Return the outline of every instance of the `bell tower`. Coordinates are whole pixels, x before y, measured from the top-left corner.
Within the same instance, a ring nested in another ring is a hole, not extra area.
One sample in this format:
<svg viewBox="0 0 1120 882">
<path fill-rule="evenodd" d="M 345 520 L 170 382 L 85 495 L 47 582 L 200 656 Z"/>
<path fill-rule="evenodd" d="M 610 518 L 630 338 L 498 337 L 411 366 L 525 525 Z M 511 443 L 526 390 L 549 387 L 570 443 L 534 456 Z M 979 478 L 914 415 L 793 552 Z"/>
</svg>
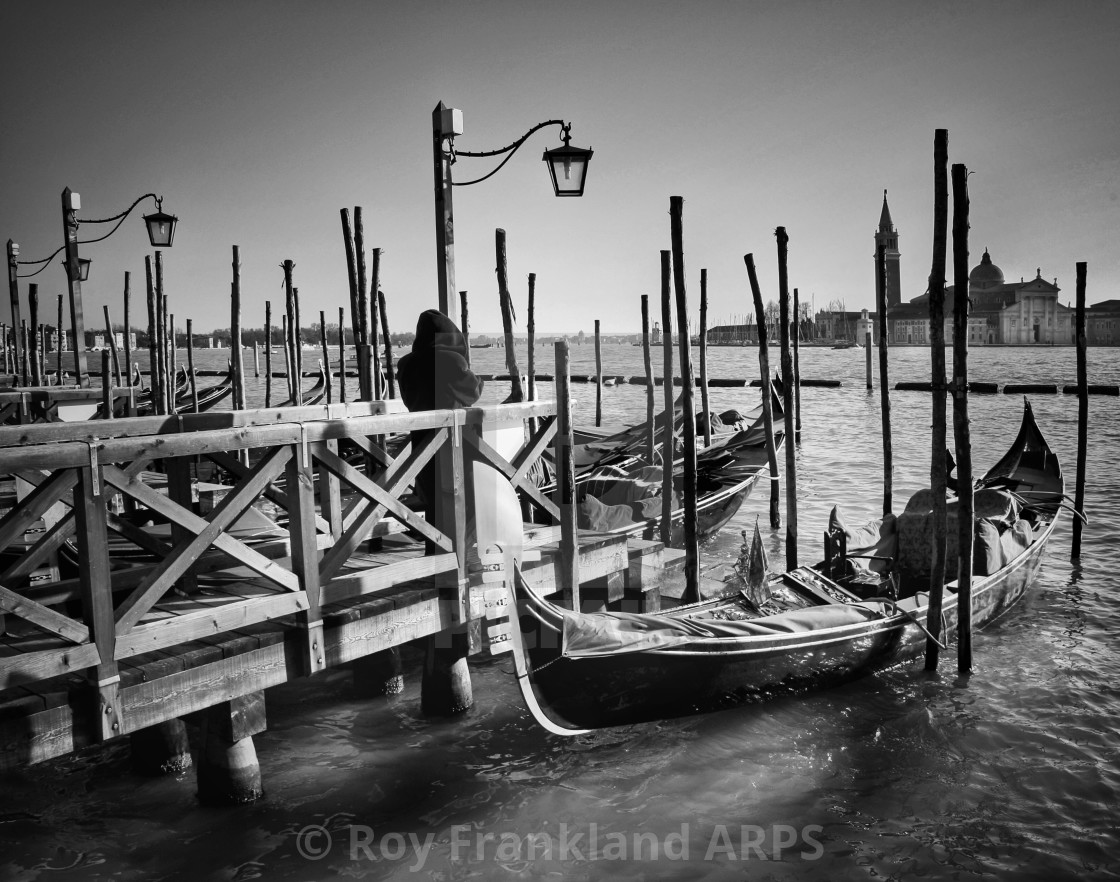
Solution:
<svg viewBox="0 0 1120 882">
<path fill-rule="evenodd" d="M 884 189 L 884 200 L 878 229 L 875 235 L 876 255 L 881 243 L 884 252 L 886 269 L 886 301 L 888 309 L 901 305 L 900 260 L 900 253 L 898 249 L 898 234 L 893 224 L 887 201 L 887 191 Z M 876 281 L 875 286 L 877 299 L 879 292 L 878 272 L 876 267 L 875 277 Z"/>
</svg>

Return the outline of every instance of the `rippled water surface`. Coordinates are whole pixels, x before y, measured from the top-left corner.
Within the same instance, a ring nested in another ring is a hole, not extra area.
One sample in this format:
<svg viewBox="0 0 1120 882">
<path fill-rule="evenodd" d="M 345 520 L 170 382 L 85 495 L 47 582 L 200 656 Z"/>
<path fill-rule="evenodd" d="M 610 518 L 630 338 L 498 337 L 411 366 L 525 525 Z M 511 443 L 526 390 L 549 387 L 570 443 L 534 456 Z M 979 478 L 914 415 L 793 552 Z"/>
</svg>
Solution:
<svg viewBox="0 0 1120 882">
<path fill-rule="evenodd" d="M 1111 878 L 1119 872 L 1120 684 L 1120 531 L 1116 530 L 1120 399 L 1093 396 L 1090 415 L 1086 532 L 1080 564 L 1070 564 L 1070 521 L 1063 520 L 1049 546 L 1038 581 L 1023 603 L 975 637 L 975 674 L 958 680 L 953 650 L 944 655 L 941 675 L 930 679 L 915 667 L 898 669 L 816 695 L 566 740 L 540 731 L 524 709 L 506 658 L 472 663 L 476 707 L 458 720 L 427 720 L 420 714 L 418 656 L 411 652 L 405 694 L 389 699 L 358 699 L 344 670 L 268 692 L 269 730 L 255 738 L 267 792 L 254 806 L 215 810 L 197 805 L 193 778 L 150 780 L 131 775 L 124 743 L 0 777 L 0 878 L 17 880 L 412 878 L 415 871 L 437 879 L 614 879 Z M 864 352 L 806 349 L 801 351 L 802 376 L 842 379 L 842 389 L 803 389 L 803 440 L 797 451 L 800 561 L 815 561 L 828 512 L 837 501 L 853 521 L 870 520 L 881 511 L 882 476 L 879 392 L 864 389 Z M 928 478 L 930 405 L 928 393 L 892 392 L 896 507 Z M 972 378 L 1000 382 L 1075 382 L 1074 350 L 984 348 L 970 353 Z M 1019 423 L 1021 398 L 997 394 L 969 399 L 977 474 L 1005 449 Z M 1075 470 L 1077 398 L 1058 394 L 1032 397 L 1038 423 L 1064 463 L 1071 493 Z M 728 560 L 760 512 L 774 567 L 783 559 L 784 530 L 767 531 L 764 490 L 705 551 L 706 560 Z M 626 385 L 604 390 L 604 410 L 616 425 L 645 416 L 644 388 Z M 756 376 L 755 350 L 712 349 L 709 375 Z M 927 378 L 928 349 L 892 349 L 890 382 Z M 1091 383 L 1120 383 L 1120 350 L 1089 350 Z M 641 374 L 640 348 L 605 346 L 604 373 Z M 754 404 L 752 390 L 713 389 L 715 409 Z M 586 422 L 594 416 L 594 386 L 575 386 L 577 418 Z M 501 352 L 474 350 L 476 371 L 503 372 Z M 573 347 L 572 373 L 594 373 L 593 347 Z M 552 349 L 537 347 L 538 372 L 552 372 Z M 506 392 L 494 383 L 486 400 L 500 400 Z"/>
</svg>

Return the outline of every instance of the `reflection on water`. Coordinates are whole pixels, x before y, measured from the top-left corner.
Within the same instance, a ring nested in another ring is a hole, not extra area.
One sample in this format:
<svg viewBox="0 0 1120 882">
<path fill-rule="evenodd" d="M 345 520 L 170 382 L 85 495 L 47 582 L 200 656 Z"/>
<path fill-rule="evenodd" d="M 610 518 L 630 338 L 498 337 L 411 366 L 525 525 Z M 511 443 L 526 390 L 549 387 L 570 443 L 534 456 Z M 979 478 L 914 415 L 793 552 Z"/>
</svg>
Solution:
<svg viewBox="0 0 1120 882">
<path fill-rule="evenodd" d="M 267 794 L 253 806 L 217 810 L 197 806 L 193 778 L 149 780 L 131 776 L 124 743 L 1 777 L 0 878 L 18 880 L 415 878 L 580 879 L 1105 878 L 1119 871 L 1116 804 L 1120 801 L 1120 661 L 1113 636 L 1120 627 L 1120 552 L 1112 526 L 1120 485 L 1113 467 L 1120 426 L 1117 399 L 1092 398 L 1087 527 L 1081 563 L 1069 564 L 1069 520 L 1057 529 L 1035 588 L 1021 605 L 976 636 L 976 673 L 958 679 L 951 650 L 938 677 L 909 666 L 811 696 L 567 739 L 542 733 L 523 708 L 506 660 L 478 659 L 472 668 L 477 706 L 459 720 L 427 720 L 420 714 L 418 656 L 409 652 L 406 692 L 390 699 L 358 699 L 344 670 L 269 692 L 269 730 L 256 738 Z M 864 390 L 861 351 L 803 350 L 803 375 L 839 377 L 843 389 L 803 389 L 803 442 L 797 453 L 800 561 L 815 561 L 830 507 L 839 502 L 853 523 L 877 517 L 882 505 L 878 391 Z M 893 396 L 896 507 L 927 480 L 929 395 L 897 392 Z M 973 377 L 989 380 L 1073 382 L 1073 350 L 979 349 L 971 354 Z M 970 400 L 975 464 L 980 471 L 1006 446 L 1019 421 L 1020 399 L 999 394 Z M 709 558 L 730 560 L 758 513 L 773 564 L 783 560 L 784 529 L 769 531 L 764 489 L 704 551 Z M 1062 395 L 1033 398 L 1038 422 L 1074 478 L 1076 400 Z M 619 385 L 604 392 L 613 422 L 644 416 L 644 389 Z M 755 375 L 753 350 L 712 350 L 711 376 Z M 893 379 L 921 379 L 928 363 L 928 349 L 892 351 Z M 640 348 L 606 347 L 605 372 L 640 374 Z M 1117 351 L 1092 350 L 1092 382 L 1120 382 Z M 713 408 L 752 403 L 751 390 L 712 389 Z M 577 417 L 587 420 L 594 411 L 594 386 L 575 386 Z M 472 352 L 479 372 L 504 372 L 497 349 Z M 594 372 L 592 346 L 573 347 L 573 373 Z M 492 383 L 486 394 L 500 401 L 502 384 Z M 537 351 L 542 373 L 551 353 L 543 347 Z"/>
</svg>

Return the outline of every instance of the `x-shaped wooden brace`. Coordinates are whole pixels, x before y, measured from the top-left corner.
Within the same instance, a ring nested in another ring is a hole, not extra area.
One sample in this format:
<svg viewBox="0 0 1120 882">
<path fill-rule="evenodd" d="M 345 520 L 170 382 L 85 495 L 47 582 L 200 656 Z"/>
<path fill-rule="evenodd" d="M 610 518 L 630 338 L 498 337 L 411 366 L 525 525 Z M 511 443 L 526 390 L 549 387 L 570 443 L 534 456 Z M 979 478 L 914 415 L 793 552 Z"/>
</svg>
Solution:
<svg viewBox="0 0 1120 882">
<path fill-rule="evenodd" d="M 557 428 L 555 418 L 543 419 L 541 425 L 514 457 L 512 463 L 503 457 L 477 433 L 464 431 L 464 438 L 474 451 L 472 455 L 477 461 L 485 462 L 491 465 L 506 477 L 516 490 L 523 492 L 535 505 L 557 521 L 561 520 L 558 506 L 544 495 L 538 488 L 527 480 L 527 474 L 532 464 L 541 454 L 555 435 Z"/>
</svg>

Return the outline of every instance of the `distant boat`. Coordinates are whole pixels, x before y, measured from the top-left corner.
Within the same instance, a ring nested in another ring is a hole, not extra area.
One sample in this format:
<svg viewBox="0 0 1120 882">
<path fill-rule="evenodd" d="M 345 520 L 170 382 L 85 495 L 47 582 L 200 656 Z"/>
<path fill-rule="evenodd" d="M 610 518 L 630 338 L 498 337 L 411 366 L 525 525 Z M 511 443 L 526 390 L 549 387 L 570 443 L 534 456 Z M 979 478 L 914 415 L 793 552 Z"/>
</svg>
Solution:
<svg viewBox="0 0 1120 882">
<path fill-rule="evenodd" d="M 491 348 L 495 344 L 487 342 L 489 343 L 471 343 L 470 348 L 474 349 Z"/>
</svg>

